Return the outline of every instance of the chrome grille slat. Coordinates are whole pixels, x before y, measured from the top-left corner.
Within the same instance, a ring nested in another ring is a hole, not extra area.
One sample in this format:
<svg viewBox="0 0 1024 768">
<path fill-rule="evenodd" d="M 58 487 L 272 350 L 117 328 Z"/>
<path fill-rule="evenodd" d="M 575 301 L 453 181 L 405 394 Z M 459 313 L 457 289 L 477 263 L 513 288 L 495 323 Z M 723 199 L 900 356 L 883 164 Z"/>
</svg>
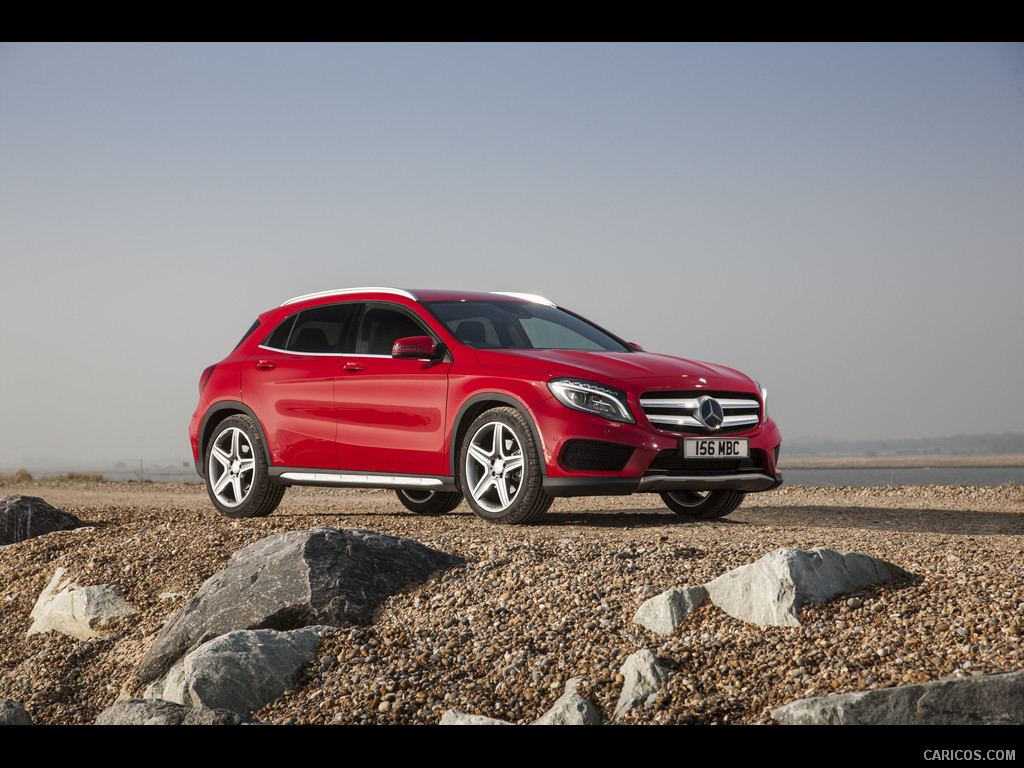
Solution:
<svg viewBox="0 0 1024 768">
<path fill-rule="evenodd" d="M 668 431 L 709 434 L 719 434 L 748 430 L 757 425 L 761 418 L 759 401 L 743 393 L 701 392 L 647 393 L 640 398 L 640 404 L 651 424 Z M 700 397 L 711 396 L 719 403 L 724 414 L 722 426 L 716 430 L 709 430 L 696 416 Z"/>
<path fill-rule="evenodd" d="M 675 416 L 656 414 L 648 414 L 648 419 L 654 424 L 663 424 L 677 426 L 684 426 L 698 428 L 703 428 L 703 426 L 698 420 L 691 416 Z M 760 419 L 756 416 L 748 416 L 744 415 L 734 416 L 726 415 L 721 429 L 747 425 L 756 425 Z"/>
</svg>

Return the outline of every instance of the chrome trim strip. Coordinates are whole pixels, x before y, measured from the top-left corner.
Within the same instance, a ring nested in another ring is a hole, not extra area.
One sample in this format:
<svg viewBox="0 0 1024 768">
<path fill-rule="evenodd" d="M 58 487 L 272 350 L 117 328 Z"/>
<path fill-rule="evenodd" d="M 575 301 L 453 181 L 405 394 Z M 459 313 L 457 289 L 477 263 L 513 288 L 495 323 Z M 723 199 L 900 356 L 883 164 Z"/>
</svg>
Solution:
<svg viewBox="0 0 1024 768">
<path fill-rule="evenodd" d="M 679 409 L 696 410 L 698 406 L 698 398 L 683 398 L 679 399 L 667 398 L 641 398 L 640 403 L 642 407 L 678 408 Z M 760 408 L 758 400 L 750 400 L 730 398 L 718 398 L 713 398 L 725 409 Z"/>
<path fill-rule="evenodd" d="M 667 414 L 646 414 L 649 421 L 653 424 L 664 424 L 676 426 L 705 427 L 698 420 L 690 416 L 685 415 L 679 416 L 674 416 Z M 727 414 L 720 429 L 759 423 L 759 417 L 752 415 L 728 416 Z"/>
<path fill-rule="evenodd" d="M 308 482 L 341 485 L 388 487 L 406 487 L 410 488 L 439 487 L 443 485 L 442 481 L 436 478 L 409 476 L 380 475 L 338 473 L 309 472 L 285 472 L 277 476 L 281 479 L 299 482 Z"/>
</svg>

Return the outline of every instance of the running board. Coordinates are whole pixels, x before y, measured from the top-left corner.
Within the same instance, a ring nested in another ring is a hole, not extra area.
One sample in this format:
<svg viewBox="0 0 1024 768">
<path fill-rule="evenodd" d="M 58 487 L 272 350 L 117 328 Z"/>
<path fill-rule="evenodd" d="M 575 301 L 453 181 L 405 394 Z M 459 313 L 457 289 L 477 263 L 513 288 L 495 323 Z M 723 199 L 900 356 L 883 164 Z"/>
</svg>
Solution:
<svg viewBox="0 0 1024 768">
<path fill-rule="evenodd" d="M 319 471 L 318 472 L 285 470 L 273 473 L 272 480 L 278 484 L 324 486 L 334 487 L 414 489 L 449 491 L 456 490 L 453 478 L 444 477 Z"/>
</svg>

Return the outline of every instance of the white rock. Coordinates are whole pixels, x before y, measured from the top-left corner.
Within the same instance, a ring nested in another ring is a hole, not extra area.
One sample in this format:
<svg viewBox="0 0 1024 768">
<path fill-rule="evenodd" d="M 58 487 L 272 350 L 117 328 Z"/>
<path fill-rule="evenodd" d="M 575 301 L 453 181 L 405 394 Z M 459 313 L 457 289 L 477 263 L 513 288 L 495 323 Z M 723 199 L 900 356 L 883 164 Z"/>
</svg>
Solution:
<svg viewBox="0 0 1024 768">
<path fill-rule="evenodd" d="M 567 683 L 563 694 L 548 711 L 533 723 L 533 725 L 600 725 L 602 720 L 600 712 L 594 704 L 576 693 L 580 678 L 572 678 Z"/>
<path fill-rule="evenodd" d="M 641 705 L 651 694 L 656 692 L 668 678 L 668 671 L 658 664 L 652 652 L 645 648 L 631 655 L 626 661 L 620 671 L 624 678 L 623 688 L 616 706 L 613 717 L 617 719 L 623 714 L 634 707 Z"/>
<path fill-rule="evenodd" d="M 514 725 L 511 723 L 493 718 L 465 713 L 458 710 L 448 710 L 441 716 L 440 725 Z"/>
<path fill-rule="evenodd" d="M 634 617 L 633 621 L 648 630 L 663 635 L 670 634 L 698 607 L 708 598 L 707 590 L 702 586 L 669 589 L 642 604 Z"/>
<path fill-rule="evenodd" d="M 135 613 L 131 606 L 118 596 L 112 587 L 105 585 L 80 587 L 70 578 L 62 580 L 65 572 L 63 568 L 58 568 L 53 578 L 40 595 L 30 615 L 33 622 L 28 631 L 29 635 L 53 630 L 83 640 L 99 636 L 109 626 Z"/>
<path fill-rule="evenodd" d="M 734 569 L 706 585 L 712 603 L 735 618 L 762 626 L 799 626 L 797 612 L 802 605 L 823 603 L 835 595 L 906 574 L 902 569 L 888 562 L 862 554 L 817 548 L 808 551 L 791 548 L 781 548 L 769 553 L 754 563 Z"/>
</svg>

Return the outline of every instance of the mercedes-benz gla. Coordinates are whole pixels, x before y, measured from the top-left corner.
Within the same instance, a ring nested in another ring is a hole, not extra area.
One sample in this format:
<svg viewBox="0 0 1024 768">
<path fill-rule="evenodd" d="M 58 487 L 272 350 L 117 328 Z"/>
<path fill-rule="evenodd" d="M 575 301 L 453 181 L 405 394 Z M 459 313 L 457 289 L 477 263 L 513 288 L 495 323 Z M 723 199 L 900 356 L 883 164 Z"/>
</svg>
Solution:
<svg viewBox="0 0 1024 768">
<path fill-rule="evenodd" d="M 199 403 L 189 427 L 193 457 L 214 505 L 230 518 L 270 515 L 290 485 L 394 489 L 402 503 L 415 514 L 447 513 L 465 500 L 479 517 L 497 523 L 527 523 L 546 511 L 554 497 L 658 492 L 672 512 L 696 518 L 723 517 L 738 506 L 746 493 L 774 488 L 783 481 L 776 465 L 782 436 L 765 408 L 766 390 L 752 379 L 730 368 L 647 352 L 541 297 L 519 294 L 368 288 L 332 291 L 295 298 L 260 315 L 230 356 L 201 373 Z"/>
</svg>

